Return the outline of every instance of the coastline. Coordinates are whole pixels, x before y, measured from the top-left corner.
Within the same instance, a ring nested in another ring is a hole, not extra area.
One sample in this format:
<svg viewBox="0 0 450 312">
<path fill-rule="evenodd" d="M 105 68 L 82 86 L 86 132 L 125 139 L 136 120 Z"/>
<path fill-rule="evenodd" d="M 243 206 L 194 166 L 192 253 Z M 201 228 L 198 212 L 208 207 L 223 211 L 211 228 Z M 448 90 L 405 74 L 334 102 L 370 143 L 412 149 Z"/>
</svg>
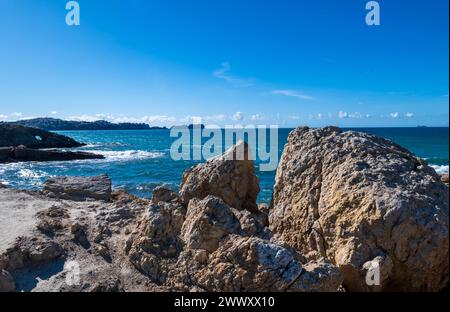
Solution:
<svg viewBox="0 0 450 312">
<path fill-rule="evenodd" d="M 10 243 L 0 257 L 0 267 L 14 278 L 16 290 L 35 291 L 236 291 L 240 290 L 257 291 L 402 291 L 416 289 L 436 291 L 445 286 L 448 273 L 448 233 L 448 188 L 425 162 L 392 142 L 362 133 L 343 132 L 335 127 L 319 129 L 299 128 L 291 132 L 278 171 L 271 205 L 258 205 L 255 200 L 259 190 L 259 182 L 255 175 L 253 160 L 227 160 L 222 157 L 197 165 L 185 172 L 178 193 L 163 187 L 156 188 L 151 199 L 139 198 L 122 191 L 112 191 L 109 177 L 58 178 L 47 181 L 43 190 L 27 192 L 0 187 L 5 209 L 12 212 L 1 228 L 5 230 L 22 216 L 24 223 L 8 235 L 4 245 Z M 372 288 L 363 283 L 364 277 L 348 271 L 348 265 L 361 267 L 376 260 L 387 272 L 381 287 Z M 65 282 L 66 270 L 62 264 L 75 262 L 80 266 L 82 283 L 68 286 Z M 433 261 L 425 263 L 411 254 L 416 253 L 409 241 L 426 240 L 432 244 L 432 249 L 419 247 L 421 253 L 433 253 Z M 411 255 L 406 263 L 400 264 L 390 242 L 405 246 L 404 252 Z M 40 275 L 42 267 L 52 267 L 53 273 L 37 283 L 29 279 Z M 372 246 L 370 250 L 347 244 L 347 236 L 366 242 L 361 246 Z M 400 265 L 414 273 L 414 284 L 395 268 Z M 373 197 L 384 204 L 376 213 L 367 214 L 366 209 L 372 210 Z M 339 143 L 314 148 L 317 138 Z M 365 236 L 366 231 L 378 233 L 377 244 L 385 244 L 381 253 L 371 235 Z M 319 214 L 313 210 L 309 216 L 303 216 L 302 206 L 319 208 Z M 342 257 L 342 253 L 356 253 L 363 258 Z M 14 213 L 18 201 L 23 209 L 22 215 Z M 403 215 L 408 222 L 398 221 L 394 211 Z M 438 219 L 425 217 L 431 212 L 441 215 Z M 336 158 L 331 155 L 344 152 L 349 155 Z M 344 237 L 338 234 L 344 225 L 347 232 Z M 392 183 L 399 185 L 401 193 L 391 187 Z M 317 155 L 330 155 L 327 161 Z M 375 222 L 379 217 L 386 219 L 383 223 Z M 364 232 L 357 229 L 362 226 L 369 226 Z M 383 158 L 387 151 L 392 155 L 388 158 Z M 283 256 L 274 262 L 275 255 Z M 224 271 L 217 269 L 223 266 L 228 268 Z M 11 242 L 14 235 L 21 237 Z M 414 271 L 419 264 L 421 271 Z M 247 256 L 240 256 L 248 250 Z"/>
</svg>

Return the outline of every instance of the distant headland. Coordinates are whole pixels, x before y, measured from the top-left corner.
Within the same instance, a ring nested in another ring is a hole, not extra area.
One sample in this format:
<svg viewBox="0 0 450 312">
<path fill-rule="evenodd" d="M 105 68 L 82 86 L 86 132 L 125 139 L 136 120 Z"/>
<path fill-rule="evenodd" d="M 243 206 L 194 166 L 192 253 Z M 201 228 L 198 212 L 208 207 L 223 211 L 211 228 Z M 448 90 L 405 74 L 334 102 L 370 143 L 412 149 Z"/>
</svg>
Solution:
<svg viewBox="0 0 450 312">
<path fill-rule="evenodd" d="M 151 130 L 168 129 L 165 127 L 152 127 L 147 124 L 143 123 L 112 123 L 104 120 L 100 120 L 91 122 L 83 121 L 75 121 L 65 120 L 53 118 L 36 118 L 32 119 L 21 120 L 12 122 L 4 122 L 12 125 L 18 125 L 40 129 L 50 131 L 59 131 L 82 130 Z"/>
</svg>

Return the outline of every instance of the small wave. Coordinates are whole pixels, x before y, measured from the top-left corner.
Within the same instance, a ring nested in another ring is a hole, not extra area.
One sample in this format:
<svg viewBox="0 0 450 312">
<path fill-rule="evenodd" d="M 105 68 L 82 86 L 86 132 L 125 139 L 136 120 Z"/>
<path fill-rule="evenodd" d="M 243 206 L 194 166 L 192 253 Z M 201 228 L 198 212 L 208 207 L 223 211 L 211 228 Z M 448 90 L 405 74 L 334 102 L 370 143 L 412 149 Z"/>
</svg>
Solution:
<svg viewBox="0 0 450 312">
<path fill-rule="evenodd" d="M 120 161 L 139 160 L 157 158 L 162 158 L 165 154 L 161 152 L 153 152 L 138 150 L 115 151 L 92 150 L 87 150 L 84 152 L 88 152 L 102 155 L 109 161 Z"/>
<path fill-rule="evenodd" d="M 449 172 L 449 165 L 431 165 L 432 168 L 439 174 L 448 174 Z"/>
<path fill-rule="evenodd" d="M 38 170 L 24 169 L 22 169 L 18 171 L 18 176 L 25 179 L 31 179 L 35 180 L 43 178 L 48 176 L 48 174 L 42 171 Z"/>
</svg>

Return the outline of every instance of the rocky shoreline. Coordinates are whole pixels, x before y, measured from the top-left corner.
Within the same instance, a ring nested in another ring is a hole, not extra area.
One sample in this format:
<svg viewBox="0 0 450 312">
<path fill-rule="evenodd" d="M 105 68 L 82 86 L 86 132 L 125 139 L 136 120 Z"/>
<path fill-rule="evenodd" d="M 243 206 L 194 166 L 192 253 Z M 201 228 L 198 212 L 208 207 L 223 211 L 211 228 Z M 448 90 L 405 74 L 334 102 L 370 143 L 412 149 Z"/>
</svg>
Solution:
<svg viewBox="0 0 450 312">
<path fill-rule="evenodd" d="M 85 144 L 76 141 L 68 137 L 43 130 L 35 128 L 26 127 L 18 125 L 0 124 L 0 163 L 22 162 L 33 161 L 45 162 L 50 161 L 63 161 L 93 159 L 104 159 L 104 156 L 86 152 L 59 150 L 56 148 L 71 148 L 84 146 Z"/>
<path fill-rule="evenodd" d="M 299 128 L 291 132 L 277 171 L 271 206 L 256 204 L 259 187 L 252 160 L 230 160 L 224 155 L 185 171 L 178 193 L 163 187 L 155 189 L 151 200 L 138 198 L 122 191 L 111 191 L 111 182 L 107 176 L 84 178 L 61 177 L 47 181 L 42 191 L 32 192 L 0 188 L 1 212 L 22 209 L 25 221 L 12 235 L 8 229 L 15 220 L 0 219 L 1 242 L 0 247 L 0 291 L 289 291 L 293 292 L 342 291 L 439 291 L 447 286 L 449 274 L 448 251 L 449 198 L 448 187 L 428 164 L 394 143 L 371 135 L 330 127 L 321 129 Z M 371 268 L 379 268 L 381 285 L 367 285 L 366 272 Z M 226 153 L 235 152 L 236 146 Z"/>
</svg>

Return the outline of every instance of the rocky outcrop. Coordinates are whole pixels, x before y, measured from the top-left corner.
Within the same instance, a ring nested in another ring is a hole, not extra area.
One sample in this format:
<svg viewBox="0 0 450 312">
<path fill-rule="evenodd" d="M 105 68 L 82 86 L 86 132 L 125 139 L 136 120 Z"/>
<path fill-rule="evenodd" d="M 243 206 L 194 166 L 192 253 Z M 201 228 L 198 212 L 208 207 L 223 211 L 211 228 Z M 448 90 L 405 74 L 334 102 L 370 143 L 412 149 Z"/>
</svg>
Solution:
<svg viewBox="0 0 450 312">
<path fill-rule="evenodd" d="M 35 161 L 43 162 L 54 161 L 68 161 L 75 160 L 98 159 L 104 159 L 104 156 L 91 153 L 83 152 L 76 152 L 56 150 L 42 150 L 29 148 L 22 145 L 21 146 L 0 148 L 0 163 L 16 162 Z"/>
<path fill-rule="evenodd" d="M 68 137 L 36 128 L 25 127 L 18 125 L 12 125 L 4 123 L 0 123 L 0 147 L 13 147 L 23 145 L 27 147 L 36 149 L 41 148 L 66 148 L 79 147 L 85 145 Z"/>
<path fill-rule="evenodd" d="M 337 266 L 344 277 L 344 286 L 351 291 L 389 290 L 434 291 L 442 289 L 448 282 L 449 214 L 449 199 L 448 188 L 441 182 L 440 178 L 426 162 L 416 157 L 405 149 L 387 140 L 370 135 L 351 131 L 344 132 L 337 128 L 329 127 L 321 129 L 298 128 L 290 133 L 278 168 L 270 212 L 270 228 L 278 241 L 286 242 L 310 260 L 325 258 Z M 366 273 L 371 267 L 380 271 L 380 286 L 367 286 Z"/>
<path fill-rule="evenodd" d="M 152 192 L 152 201 L 154 204 L 158 204 L 160 202 L 169 202 L 178 198 L 177 194 L 175 192 L 168 188 L 163 186 L 157 186 Z"/>
<path fill-rule="evenodd" d="M 220 198 L 209 196 L 202 200 L 195 198 L 190 201 L 187 211 L 186 220 L 183 226 L 181 234 L 187 248 L 194 249 L 203 249 L 212 252 L 217 249 L 222 238 L 229 234 L 237 232 L 240 228 L 240 223 L 229 207 Z"/>
<path fill-rule="evenodd" d="M 38 237 L 19 237 L 13 245 L 7 249 L 1 258 L 2 268 L 11 272 L 20 269 L 27 267 L 31 267 L 51 261 L 63 255 L 64 251 L 61 245 L 52 240 Z"/>
<path fill-rule="evenodd" d="M 89 177 L 57 177 L 48 179 L 45 183 L 43 189 L 43 193 L 51 197 L 76 201 L 83 201 L 89 199 L 101 200 L 110 202 L 112 189 L 112 183 L 107 175 L 99 175 L 101 176 Z"/>
<path fill-rule="evenodd" d="M 213 195 L 219 197 L 228 205 L 239 210 L 259 211 L 256 203 L 256 199 L 260 189 L 258 179 L 255 175 L 254 170 L 254 163 L 250 155 L 250 151 L 247 144 L 242 141 L 239 144 L 232 147 L 225 154 L 198 165 L 188 170 L 184 173 L 179 193 L 180 197 L 184 204 L 188 204 L 192 198 L 202 199 L 209 195 Z"/>
</svg>

